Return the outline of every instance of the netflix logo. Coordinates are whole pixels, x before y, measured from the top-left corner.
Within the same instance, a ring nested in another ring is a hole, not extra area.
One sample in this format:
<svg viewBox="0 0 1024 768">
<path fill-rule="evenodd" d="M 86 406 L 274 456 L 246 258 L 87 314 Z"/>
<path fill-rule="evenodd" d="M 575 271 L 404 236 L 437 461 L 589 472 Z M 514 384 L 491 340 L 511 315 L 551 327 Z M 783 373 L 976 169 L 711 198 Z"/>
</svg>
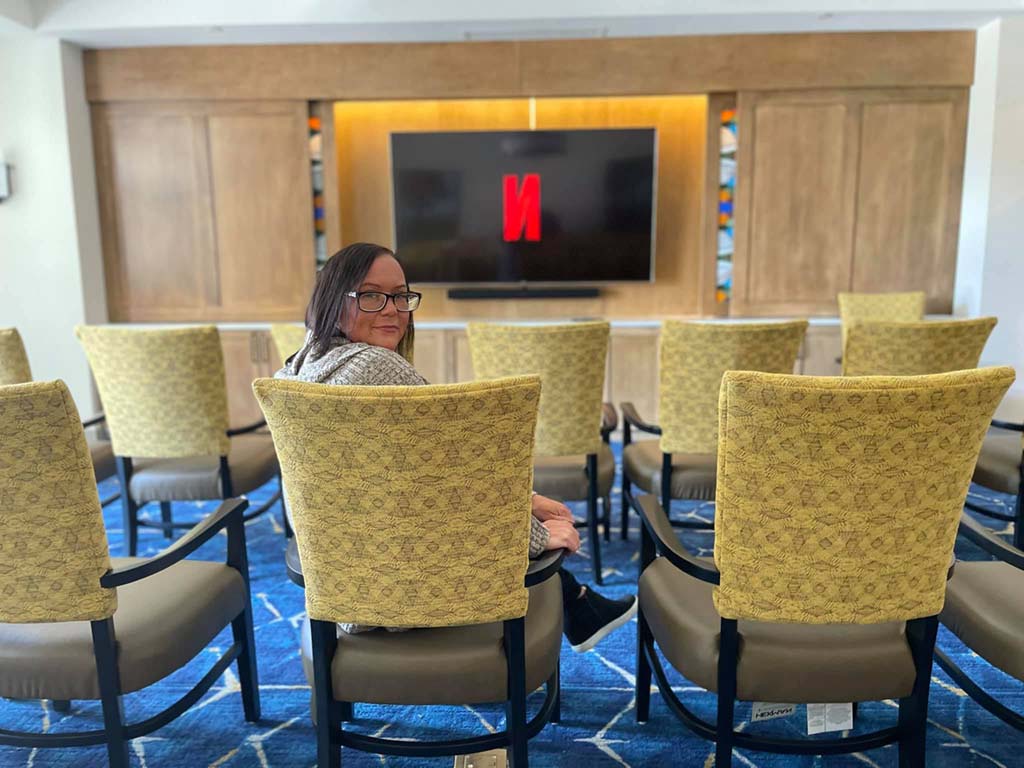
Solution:
<svg viewBox="0 0 1024 768">
<path fill-rule="evenodd" d="M 527 173 L 522 176 L 522 184 L 516 174 L 507 174 L 503 176 L 503 238 L 505 242 L 515 242 L 523 240 L 530 242 L 539 242 L 541 238 L 541 182 L 539 173 Z"/>
</svg>

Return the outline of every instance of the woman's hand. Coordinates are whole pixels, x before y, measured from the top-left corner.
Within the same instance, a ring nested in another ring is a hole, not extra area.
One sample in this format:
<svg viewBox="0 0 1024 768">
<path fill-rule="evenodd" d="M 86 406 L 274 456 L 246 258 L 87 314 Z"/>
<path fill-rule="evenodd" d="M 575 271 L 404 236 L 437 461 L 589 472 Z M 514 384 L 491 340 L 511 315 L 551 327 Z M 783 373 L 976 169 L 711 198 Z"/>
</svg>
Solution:
<svg viewBox="0 0 1024 768">
<path fill-rule="evenodd" d="M 566 505 L 536 493 L 532 498 L 532 512 L 533 516 L 543 523 L 552 520 L 565 520 L 572 523 L 573 517 L 571 512 Z"/>
<path fill-rule="evenodd" d="M 542 523 L 549 533 L 546 550 L 565 549 L 574 554 L 580 547 L 580 541 L 579 534 L 572 522 L 562 519 L 550 519 Z"/>
</svg>

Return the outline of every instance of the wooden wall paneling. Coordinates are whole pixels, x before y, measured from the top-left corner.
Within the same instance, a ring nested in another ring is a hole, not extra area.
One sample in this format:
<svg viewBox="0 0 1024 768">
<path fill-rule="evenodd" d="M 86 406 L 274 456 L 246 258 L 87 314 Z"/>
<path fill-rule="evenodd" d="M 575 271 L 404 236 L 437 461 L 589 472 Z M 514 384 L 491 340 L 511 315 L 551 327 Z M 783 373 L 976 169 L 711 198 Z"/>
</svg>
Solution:
<svg viewBox="0 0 1024 768">
<path fill-rule="evenodd" d="M 903 91 L 866 94 L 862 113 L 857 214 L 854 244 L 852 290 L 867 292 L 925 290 L 929 296 L 927 311 L 935 314 L 952 312 L 958 229 L 961 202 L 968 94 L 966 89 L 928 91 Z"/>
<path fill-rule="evenodd" d="M 731 313 L 737 316 L 812 312 L 834 314 L 836 293 L 850 288 L 856 192 L 860 106 L 852 92 L 808 93 L 760 94 L 739 94 L 739 135 L 734 282 Z"/>
<path fill-rule="evenodd" d="M 85 52 L 86 93 L 90 102 L 210 99 L 328 100 L 332 99 L 479 98 L 530 96 L 596 96 L 802 88 L 967 87 L 973 81 L 975 37 L 973 29 L 954 31 L 809 33 L 623 38 L 510 42 L 201 46 L 103 49 Z"/>
<path fill-rule="evenodd" d="M 218 301 L 218 280 L 214 262 L 215 246 L 210 202 L 209 163 L 203 118 L 174 111 L 150 114 L 96 105 L 92 116 L 109 316 L 112 321 L 191 320 L 201 316 Z"/>
<path fill-rule="evenodd" d="M 660 328 L 613 328 L 610 337 L 610 366 L 609 385 L 610 397 L 617 409 L 622 402 L 632 402 L 643 419 L 656 423 L 658 415 L 658 345 L 660 333 Z"/>
<path fill-rule="evenodd" d="M 328 257 L 342 247 L 342 234 L 341 229 L 337 158 L 334 116 L 334 103 L 330 101 L 316 101 L 311 106 L 311 113 L 320 120 L 322 143 L 323 200 L 326 225 L 326 243 Z"/>
<path fill-rule="evenodd" d="M 220 114 L 214 107 L 208 119 L 221 294 L 221 318 L 241 320 L 293 320 L 301 317 L 308 300 L 314 274 L 313 210 L 308 149 L 307 105 L 303 102 L 278 103 L 276 111 L 266 114 Z"/>
<path fill-rule="evenodd" d="M 798 372 L 805 375 L 828 376 L 841 376 L 841 364 L 838 360 L 841 354 L 840 331 L 840 325 L 810 325 L 807 330 L 798 367 Z"/>
<path fill-rule="evenodd" d="M 233 427 L 241 427 L 263 419 L 263 415 L 252 391 L 252 381 L 258 377 L 272 375 L 273 371 L 268 372 L 269 364 L 269 345 L 264 344 L 260 332 L 240 330 L 236 331 L 221 331 L 220 336 L 224 359 L 229 411 L 229 424 Z"/>
<path fill-rule="evenodd" d="M 473 369 L 467 333 L 463 330 L 452 330 L 447 333 L 448 341 L 448 350 L 451 362 L 451 382 L 456 383 L 473 381 L 475 377 Z"/>
<path fill-rule="evenodd" d="M 418 372 L 432 384 L 441 384 L 450 383 L 449 363 L 447 358 L 448 346 L 445 330 L 435 329 L 423 329 L 417 328 L 415 335 L 414 364 Z"/>
</svg>

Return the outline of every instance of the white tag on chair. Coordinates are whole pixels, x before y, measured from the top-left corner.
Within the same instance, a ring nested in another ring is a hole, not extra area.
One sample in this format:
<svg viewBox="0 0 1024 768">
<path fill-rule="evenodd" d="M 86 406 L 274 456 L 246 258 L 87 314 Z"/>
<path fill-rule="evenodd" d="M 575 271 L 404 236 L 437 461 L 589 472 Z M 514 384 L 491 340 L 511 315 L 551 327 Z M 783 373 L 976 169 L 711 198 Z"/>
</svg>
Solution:
<svg viewBox="0 0 1024 768">
<path fill-rule="evenodd" d="M 456 756 L 455 759 L 454 768 L 507 768 L 507 753 L 505 749 L 497 749 L 485 752 Z"/>
<path fill-rule="evenodd" d="M 751 722 L 757 722 L 786 717 L 795 713 L 797 706 L 796 704 L 761 702 L 754 701 L 752 705 L 752 709 Z"/>
<path fill-rule="evenodd" d="M 853 703 L 817 703 L 807 705 L 807 727 L 809 736 L 825 732 L 849 730 L 853 728 Z"/>
</svg>

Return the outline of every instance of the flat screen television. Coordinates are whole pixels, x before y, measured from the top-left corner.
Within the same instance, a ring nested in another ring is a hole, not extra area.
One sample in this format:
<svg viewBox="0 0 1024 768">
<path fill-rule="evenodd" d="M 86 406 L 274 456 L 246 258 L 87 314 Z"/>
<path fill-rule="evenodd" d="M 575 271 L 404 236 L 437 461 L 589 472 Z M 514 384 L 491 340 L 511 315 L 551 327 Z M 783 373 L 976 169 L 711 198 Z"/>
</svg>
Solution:
<svg viewBox="0 0 1024 768">
<path fill-rule="evenodd" d="M 652 280 L 654 231 L 656 131 L 652 128 L 540 131 L 398 132 L 390 134 L 395 242 L 409 282 L 450 284 L 595 283 Z"/>
</svg>

